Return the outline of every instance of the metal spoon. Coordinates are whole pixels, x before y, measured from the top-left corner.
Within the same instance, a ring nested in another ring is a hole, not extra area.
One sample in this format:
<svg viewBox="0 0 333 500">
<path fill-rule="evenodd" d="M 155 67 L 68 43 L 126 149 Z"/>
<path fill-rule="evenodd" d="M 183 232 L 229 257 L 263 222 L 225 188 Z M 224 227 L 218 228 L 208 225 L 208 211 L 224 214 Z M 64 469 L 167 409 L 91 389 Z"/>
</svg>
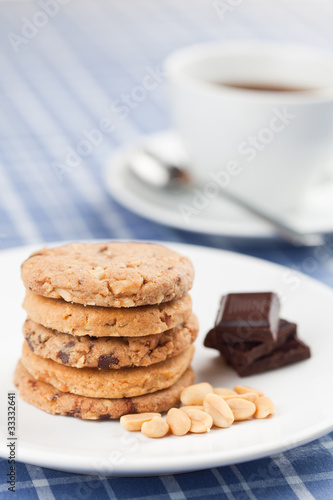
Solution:
<svg viewBox="0 0 333 500">
<path fill-rule="evenodd" d="M 171 164 L 152 152 L 142 148 L 137 148 L 129 155 L 128 164 L 131 171 L 135 176 L 148 185 L 155 188 L 165 189 L 179 187 L 188 188 L 195 187 L 202 188 L 202 186 L 195 185 L 191 176 L 186 169 L 178 165 Z M 264 212 L 259 208 L 248 202 L 240 198 L 228 190 L 224 190 L 218 194 L 224 198 L 243 208 L 271 225 L 280 236 L 284 240 L 296 246 L 314 246 L 323 245 L 325 241 L 323 235 L 319 234 L 303 234 L 271 214 Z"/>
</svg>

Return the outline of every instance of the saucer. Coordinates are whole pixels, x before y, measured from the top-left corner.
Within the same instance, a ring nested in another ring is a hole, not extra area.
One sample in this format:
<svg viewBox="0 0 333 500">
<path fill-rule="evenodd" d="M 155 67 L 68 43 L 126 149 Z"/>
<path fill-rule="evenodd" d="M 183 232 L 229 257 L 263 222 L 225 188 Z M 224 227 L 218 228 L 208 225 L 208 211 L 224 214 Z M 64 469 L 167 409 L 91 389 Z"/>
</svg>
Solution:
<svg viewBox="0 0 333 500">
<path fill-rule="evenodd" d="M 129 168 L 127 160 L 133 148 L 133 144 L 117 151 L 111 158 L 106 167 L 106 181 L 108 190 L 114 199 L 128 209 L 146 218 L 162 224 L 184 230 L 206 234 L 237 237 L 268 238 L 276 236 L 270 225 L 260 220 L 245 210 L 220 197 L 209 200 L 208 204 L 196 213 L 188 213 L 188 208 L 193 207 L 193 199 L 194 195 L 191 189 L 173 191 L 168 189 L 157 189 L 147 185 L 133 175 Z M 313 187 L 306 196 L 301 206 L 288 214 L 288 223 L 304 234 L 309 233 L 326 233 L 333 232 L 333 178 L 327 182 Z M 171 130 L 144 136 L 138 143 L 169 161 L 186 165 L 186 155 L 181 140 L 177 134 Z"/>
</svg>

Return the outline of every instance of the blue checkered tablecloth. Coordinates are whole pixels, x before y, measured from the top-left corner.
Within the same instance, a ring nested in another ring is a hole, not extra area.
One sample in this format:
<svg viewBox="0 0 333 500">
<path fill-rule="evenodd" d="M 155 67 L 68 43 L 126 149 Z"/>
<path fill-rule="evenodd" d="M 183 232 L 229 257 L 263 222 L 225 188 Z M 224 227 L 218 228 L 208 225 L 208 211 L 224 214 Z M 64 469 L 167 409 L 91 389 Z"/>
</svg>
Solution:
<svg viewBox="0 0 333 500">
<path fill-rule="evenodd" d="M 105 161 L 117 148 L 139 136 L 171 127 L 164 80 L 131 108 L 129 114 L 100 145 L 93 148 L 71 172 L 64 172 L 61 179 L 55 162 L 61 163 L 70 149 L 77 147 L 87 131 L 95 127 L 101 119 L 114 118 L 115 112 L 112 104 L 140 84 L 147 71 L 157 71 L 166 55 L 178 47 L 202 41 L 237 38 L 280 39 L 307 43 L 333 50 L 333 8 L 329 1 L 195 0 L 84 0 L 40 0 L 36 2 L 0 2 L 0 247 L 4 248 L 48 241 L 99 238 L 153 239 L 193 243 L 238 251 L 299 269 L 333 286 L 333 258 L 329 253 L 312 267 L 314 249 L 292 248 L 282 243 L 241 241 L 182 232 L 150 222 L 120 207 L 107 193 L 103 176 Z M 16 493 L 7 491 L 7 460 L 0 460 L 1 481 L 0 499 L 119 499 L 179 500 L 187 498 L 200 499 L 333 499 L 333 433 L 309 444 L 276 456 L 238 465 L 185 474 L 143 478 L 105 478 L 64 473 L 21 463 L 17 467 Z"/>
</svg>

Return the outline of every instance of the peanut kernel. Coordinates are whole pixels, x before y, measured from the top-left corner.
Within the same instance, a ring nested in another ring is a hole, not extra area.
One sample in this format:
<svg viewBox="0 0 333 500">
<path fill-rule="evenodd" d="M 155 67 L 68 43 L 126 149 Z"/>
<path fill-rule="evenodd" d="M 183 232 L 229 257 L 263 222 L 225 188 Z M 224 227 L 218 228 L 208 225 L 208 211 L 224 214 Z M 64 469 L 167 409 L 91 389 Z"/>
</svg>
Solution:
<svg viewBox="0 0 333 500">
<path fill-rule="evenodd" d="M 256 407 L 254 403 L 245 399 L 239 398 L 234 398 L 226 401 L 233 413 L 235 421 L 245 420 L 253 416 L 256 410 Z"/>
<path fill-rule="evenodd" d="M 91 275 L 98 279 L 99 280 L 105 279 L 106 275 L 105 270 L 100 266 L 95 267 L 97 268 L 88 271 L 90 275 Z"/>
<path fill-rule="evenodd" d="M 223 396 L 223 400 L 224 399 L 227 401 L 234 398 L 240 398 L 245 399 L 254 403 L 255 404 L 259 397 L 257 393 L 246 393 L 242 394 L 239 394 L 227 396 Z"/>
<path fill-rule="evenodd" d="M 218 387 L 213 389 L 214 393 L 220 396 L 225 397 L 223 396 L 228 396 L 237 395 L 237 394 L 234 390 L 222 387 Z"/>
<path fill-rule="evenodd" d="M 204 409 L 203 405 L 187 405 L 189 406 L 185 406 L 178 408 L 185 413 L 187 413 L 189 409 L 190 410 L 194 409 L 204 411 Z"/>
<path fill-rule="evenodd" d="M 213 424 L 213 420 L 211 416 L 204 411 L 193 409 L 189 409 L 186 413 L 190 419 L 191 423 L 190 432 L 195 433 L 204 433 L 209 432 Z"/>
<path fill-rule="evenodd" d="M 180 398 L 181 402 L 186 406 L 191 405 L 202 405 L 205 396 L 210 393 L 213 393 L 213 387 L 208 383 L 204 382 L 193 385 L 189 386 L 182 391 Z"/>
<path fill-rule="evenodd" d="M 141 414 L 131 414 L 125 415 L 120 418 L 120 423 L 126 430 L 131 431 L 140 431 L 143 424 L 143 423 L 147 422 L 151 420 L 155 417 L 161 417 L 161 413 L 143 413 Z"/>
<path fill-rule="evenodd" d="M 248 386 L 235 385 L 234 389 L 238 394 L 251 393 L 257 393 L 259 397 L 260 396 L 264 396 L 264 393 L 261 391 Z"/>
<path fill-rule="evenodd" d="M 203 402 L 203 406 L 206 413 L 207 413 L 212 417 L 214 425 L 218 427 L 225 428 L 230 427 L 234 421 L 234 417 L 233 413 L 231 409 L 225 400 L 220 396 L 216 394 L 207 394 Z"/>
<path fill-rule="evenodd" d="M 169 426 L 171 433 L 176 436 L 182 436 L 186 434 L 190 431 L 191 425 L 191 421 L 188 415 L 184 412 L 177 408 L 171 408 L 168 412 L 166 417 L 166 421 Z"/>
<path fill-rule="evenodd" d="M 152 438 L 159 438 L 164 436 L 168 433 L 169 429 L 169 426 L 165 420 L 160 416 L 156 416 L 151 419 L 151 420 L 144 422 L 141 428 L 141 432 L 146 436 Z"/>
</svg>

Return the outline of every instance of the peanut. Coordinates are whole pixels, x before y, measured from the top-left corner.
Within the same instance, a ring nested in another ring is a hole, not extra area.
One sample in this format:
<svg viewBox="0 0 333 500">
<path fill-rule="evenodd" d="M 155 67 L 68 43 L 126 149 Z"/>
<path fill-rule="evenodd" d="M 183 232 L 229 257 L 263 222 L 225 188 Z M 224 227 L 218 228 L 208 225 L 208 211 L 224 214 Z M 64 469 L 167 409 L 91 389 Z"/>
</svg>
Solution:
<svg viewBox="0 0 333 500">
<path fill-rule="evenodd" d="M 238 398 L 246 399 L 254 403 L 255 404 L 259 397 L 257 393 L 249 392 L 250 393 L 239 394 L 228 396 L 222 396 L 227 402 L 229 399 Z"/>
<path fill-rule="evenodd" d="M 256 407 L 254 403 L 245 399 L 241 398 L 233 398 L 226 401 L 233 413 L 235 421 L 245 420 L 253 416 L 256 411 Z"/>
<path fill-rule="evenodd" d="M 208 383 L 204 382 L 193 385 L 189 386 L 182 391 L 180 398 L 181 402 L 186 406 L 191 405 L 202 405 L 205 396 L 210 393 L 213 393 L 213 387 Z"/>
<path fill-rule="evenodd" d="M 248 386 L 235 385 L 234 389 L 238 394 L 251 393 L 257 393 L 259 397 L 260 396 L 264 396 L 264 393 L 261 391 Z"/>
<path fill-rule="evenodd" d="M 223 387 L 213 388 L 215 394 L 219 394 L 218 395 L 223 397 L 226 396 L 237 395 L 237 393 L 233 390 L 226 388 Z"/>
<path fill-rule="evenodd" d="M 120 423 L 126 430 L 131 431 L 140 431 L 143 424 L 143 423 L 147 422 L 151 420 L 155 417 L 161 417 L 161 413 L 143 413 L 141 414 L 131 414 L 125 415 L 120 418 Z"/>
<path fill-rule="evenodd" d="M 259 397 L 255 404 L 256 404 L 256 411 L 254 415 L 254 418 L 261 419 L 267 418 L 275 413 L 275 407 L 273 403 L 270 398 L 262 396 L 263 397 Z"/>
<path fill-rule="evenodd" d="M 152 438 L 159 438 L 164 436 L 168 433 L 169 429 L 169 426 L 165 420 L 160 416 L 155 416 L 150 420 L 143 423 L 141 428 L 141 432 L 146 436 Z"/>
<path fill-rule="evenodd" d="M 231 426 L 234 420 L 234 416 L 232 410 L 224 399 L 220 396 L 216 394 L 207 394 L 203 402 L 203 406 L 206 413 L 207 413 L 212 417 L 214 425 L 218 426 L 216 427 L 226 428 Z"/>
<path fill-rule="evenodd" d="M 171 408 L 168 412 L 166 417 L 166 421 L 169 426 L 171 433 L 176 436 L 182 436 L 186 434 L 190 431 L 191 425 L 191 421 L 188 415 L 184 412 L 177 408 Z"/>
<path fill-rule="evenodd" d="M 72 296 L 67 290 L 60 288 L 55 288 L 55 292 L 66 301 L 69 302 L 71 302 L 73 297 Z"/>
<path fill-rule="evenodd" d="M 233 390 L 223 387 L 214 388 L 208 383 L 204 382 L 190 386 L 183 390 L 180 400 L 185 406 L 169 409 L 165 422 L 160 413 L 127 414 L 121 417 L 120 422 L 127 431 L 140 431 L 146 436 L 152 438 L 159 438 L 165 436 L 169 431 L 176 436 L 185 436 L 188 432 L 197 433 L 208 433 L 213 425 L 220 428 L 228 428 L 236 421 L 241 421 L 253 417 L 257 419 L 265 419 L 275 413 L 275 407 L 270 398 L 264 396 L 262 391 L 247 386 L 237 385 Z M 83 355 L 78 362 L 84 364 L 85 356 Z"/>
<path fill-rule="evenodd" d="M 105 269 L 104 269 L 100 266 L 98 266 L 93 269 L 88 271 L 88 273 L 94 277 L 99 280 L 101 280 L 105 279 L 106 276 Z"/>
<path fill-rule="evenodd" d="M 184 406 L 179 408 L 181 411 L 187 414 L 189 410 L 193 410 L 192 409 L 204 411 L 204 409 L 203 405 L 190 405 L 188 406 Z"/>
<path fill-rule="evenodd" d="M 195 433 L 204 433 L 209 432 L 213 424 L 213 419 L 209 414 L 204 411 L 195 409 L 189 409 L 186 413 L 190 419 L 191 423 L 190 432 Z"/>
</svg>

